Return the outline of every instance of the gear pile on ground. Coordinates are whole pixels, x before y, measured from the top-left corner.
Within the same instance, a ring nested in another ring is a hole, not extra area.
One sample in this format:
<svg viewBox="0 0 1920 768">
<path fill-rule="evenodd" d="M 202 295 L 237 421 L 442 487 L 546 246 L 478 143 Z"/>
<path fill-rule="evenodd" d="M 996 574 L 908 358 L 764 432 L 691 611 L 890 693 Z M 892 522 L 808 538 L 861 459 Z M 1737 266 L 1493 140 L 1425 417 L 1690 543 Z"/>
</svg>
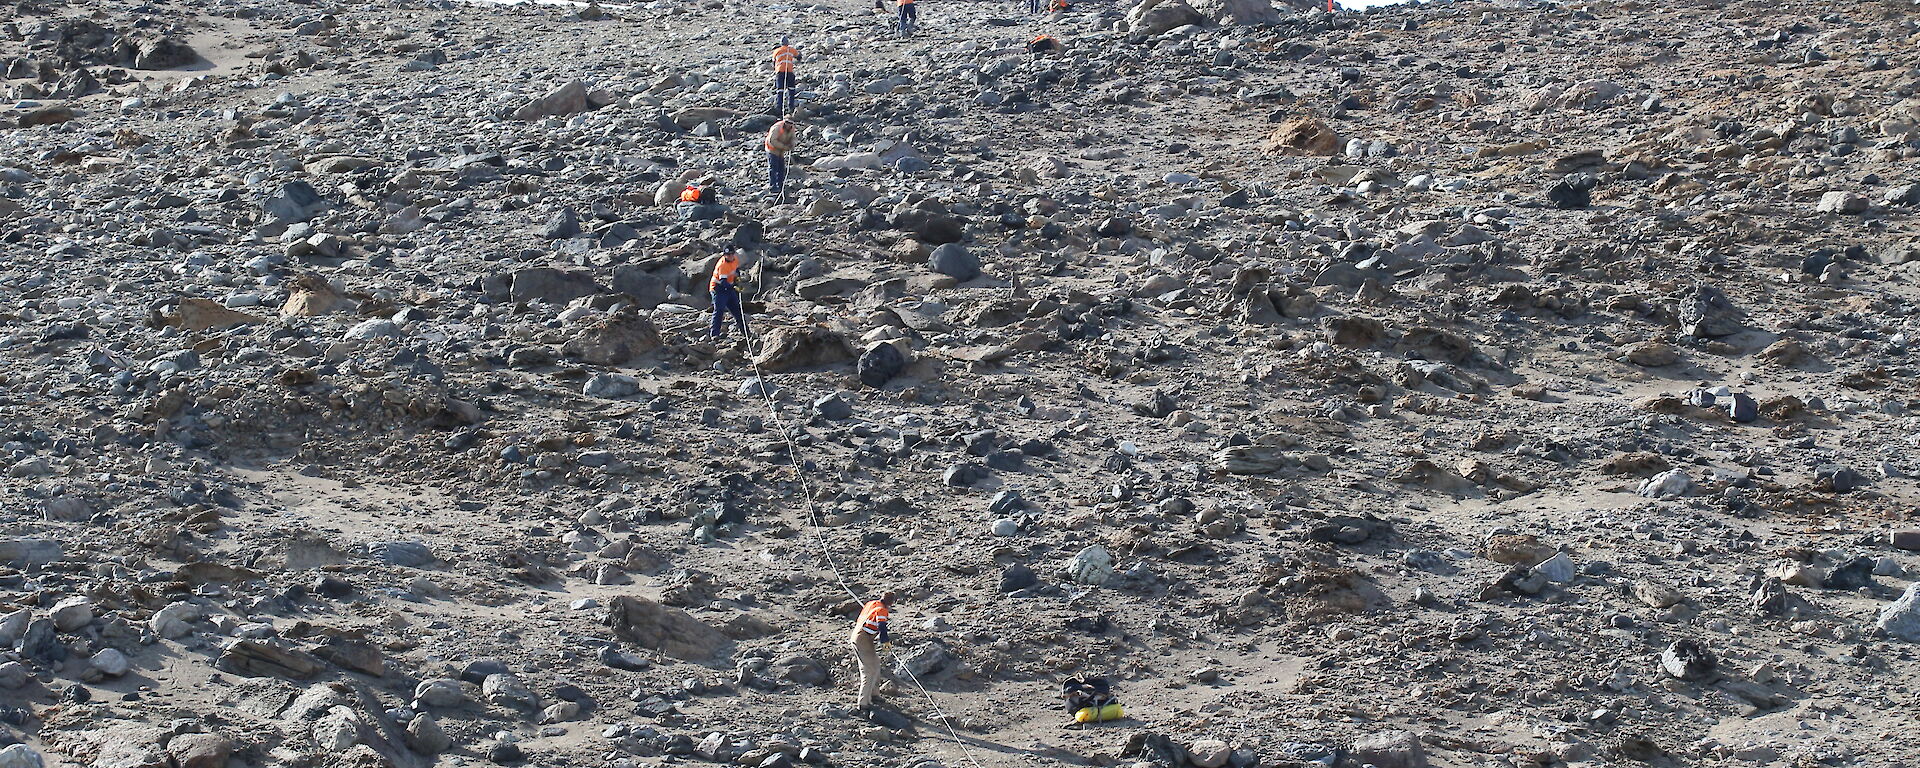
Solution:
<svg viewBox="0 0 1920 768">
<path fill-rule="evenodd" d="M 868 4 L 713 1 L 594 6 L 428 2 L 21 0 L 0 28 L 0 767 L 606 766 L 1310 766 L 1915 765 L 1920 655 L 1919 403 L 1910 346 L 1920 265 L 1920 10 L 1908 2 L 1449 2 L 1339 14 L 1258 0 L 1085 2 L 1041 16 L 1014 2 L 922 2 L 920 34 L 899 40 Z M 863 599 L 894 588 L 897 655 L 881 715 L 856 719 L 847 632 L 857 608 L 836 573 Z M 784 33 L 801 49 L 798 139 L 784 201 L 767 194 L 760 140 L 772 121 L 766 56 Z M 705 276 L 723 252 L 738 251 L 756 340 L 707 339 Z M 1063 730 L 1062 680 L 1112 679 L 1128 718 Z M 681 222 L 672 209 L 685 183 L 708 176 L 724 212 Z M 1023 45 L 1044 31 L 1066 50 L 1033 57 Z"/>
</svg>

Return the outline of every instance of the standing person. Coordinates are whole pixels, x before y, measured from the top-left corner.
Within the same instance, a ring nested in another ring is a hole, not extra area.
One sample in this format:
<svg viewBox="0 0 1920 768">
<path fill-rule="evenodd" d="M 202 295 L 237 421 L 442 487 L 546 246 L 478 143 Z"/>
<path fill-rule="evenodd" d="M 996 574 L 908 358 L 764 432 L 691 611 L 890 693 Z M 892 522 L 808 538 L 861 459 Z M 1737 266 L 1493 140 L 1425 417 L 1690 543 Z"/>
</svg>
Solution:
<svg viewBox="0 0 1920 768">
<path fill-rule="evenodd" d="M 767 154 L 769 173 L 770 191 L 777 196 L 782 195 L 786 178 L 786 156 L 794 145 L 795 124 L 791 121 L 784 118 L 774 123 L 771 127 L 764 143 Z"/>
<path fill-rule="evenodd" d="M 1027 0 L 1027 12 L 1030 14 L 1039 14 L 1045 6 L 1044 0 Z"/>
<path fill-rule="evenodd" d="M 878 650 L 890 645 L 888 630 L 891 605 L 896 601 L 896 593 L 889 591 L 882 594 L 879 599 L 868 602 L 864 605 L 854 626 L 850 640 L 859 666 L 862 678 L 856 709 L 863 713 L 871 712 L 874 705 L 874 695 L 878 685 L 881 668 L 881 661 Z"/>
<path fill-rule="evenodd" d="M 772 53 L 772 63 L 774 70 L 774 100 L 776 115 L 784 116 L 795 107 L 797 88 L 795 69 L 799 58 L 798 50 L 790 44 L 788 37 L 782 36 L 780 44 Z"/>
<path fill-rule="evenodd" d="M 713 308 L 710 337 L 717 340 L 723 336 L 725 317 L 730 314 L 744 337 L 747 333 L 743 307 L 736 281 L 736 274 L 740 266 L 739 258 L 733 253 L 725 253 L 716 264 L 710 280 L 710 292 Z"/>
<path fill-rule="evenodd" d="M 917 23 L 917 12 L 914 0 L 897 0 L 898 7 L 899 31 L 902 36 L 911 36 Z"/>
</svg>

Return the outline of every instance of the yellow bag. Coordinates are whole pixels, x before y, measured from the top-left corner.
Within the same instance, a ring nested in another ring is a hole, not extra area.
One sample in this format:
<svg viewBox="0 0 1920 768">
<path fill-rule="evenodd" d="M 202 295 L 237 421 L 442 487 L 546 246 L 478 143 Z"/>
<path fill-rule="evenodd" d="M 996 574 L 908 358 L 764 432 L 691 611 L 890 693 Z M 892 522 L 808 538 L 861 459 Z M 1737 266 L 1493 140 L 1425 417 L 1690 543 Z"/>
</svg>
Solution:
<svg viewBox="0 0 1920 768">
<path fill-rule="evenodd" d="M 1078 710 L 1075 714 L 1074 719 L 1076 723 L 1090 723 L 1121 719 L 1124 715 L 1123 709 L 1119 703 L 1113 703 L 1098 707 L 1088 707 Z"/>
</svg>

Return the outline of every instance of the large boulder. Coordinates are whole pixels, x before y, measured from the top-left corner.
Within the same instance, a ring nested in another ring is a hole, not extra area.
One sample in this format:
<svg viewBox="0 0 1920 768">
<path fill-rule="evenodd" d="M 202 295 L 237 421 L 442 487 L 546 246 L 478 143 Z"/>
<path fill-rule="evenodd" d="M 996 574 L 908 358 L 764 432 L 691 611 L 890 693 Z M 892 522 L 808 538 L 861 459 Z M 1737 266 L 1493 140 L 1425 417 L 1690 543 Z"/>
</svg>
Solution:
<svg viewBox="0 0 1920 768">
<path fill-rule="evenodd" d="M 1310 116 L 1302 116 L 1288 120 L 1275 129 L 1263 144 L 1263 151 L 1270 153 L 1316 156 L 1331 156 L 1338 152 L 1342 144 L 1338 135 L 1325 123 Z"/>
<path fill-rule="evenodd" d="M 308 221 L 320 213 L 333 208 L 332 204 L 320 195 L 316 189 L 305 181 L 296 179 L 283 185 L 262 204 L 263 211 L 274 224 L 290 224 Z"/>
<path fill-rule="evenodd" d="M 519 269 L 511 274 L 508 292 L 508 299 L 515 302 L 540 300 L 556 304 L 561 304 L 583 297 L 602 292 L 591 273 L 586 271 L 572 271 L 546 267 Z"/>
<path fill-rule="evenodd" d="M 935 248 L 929 256 L 928 265 L 931 270 L 940 274 L 950 276 L 961 282 L 972 280 L 981 274 L 981 264 L 980 259 L 958 243 L 948 243 Z"/>
<path fill-rule="evenodd" d="M 134 47 L 131 65 L 134 69 L 147 70 L 163 70 L 179 68 L 192 64 L 200 58 L 189 45 L 170 38 L 161 37 L 141 41 Z"/>
<path fill-rule="evenodd" d="M 893 228 L 905 231 L 921 242 L 935 245 L 958 242 L 965 237 L 965 220 L 947 211 L 936 203 L 927 202 L 896 211 L 889 223 Z"/>
<path fill-rule="evenodd" d="M 1194 10 L 1216 23 L 1224 25 L 1246 25 L 1270 23 L 1277 20 L 1279 15 L 1269 0 L 1190 0 L 1189 4 Z"/>
<path fill-rule="evenodd" d="M 854 359 L 854 350 L 844 335 L 821 326 L 811 326 L 799 328 L 785 327 L 773 329 L 762 337 L 761 353 L 754 361 L 763 371 L 778 372 L 844 363 Z"/>
<path fill-rule="evenodd" d="M 1127 16 L 1128 28 L 1134 35 L 1149 36 L 1160 35 L 1180 27 L 1203 23 L 1207 18 L 1183 0 L 1145 0 L 1130 11 Z"/>
<path fill-rule="evenodd" d="M 1373 765 L 1377 768 L 1425 768 L 1428 764 L 1420 741 L 1416 734 L 1402 730 L 1378 733 L 1358 740 L 1351 751 L 1351 757 L 1356 763 Z"/>
<path fill-rule="evenodd" d="M 536 120 L 544 117 L 569 115 L 585 111 L 590 108 L 586 86 L 580 80 L 572 80 L 543 96 L 532 100 L 516 109 L 512 115 L 515 120 L 526 121 Z"/>
<path fill-rule="evenodd" d="M 700 662 L 712 659 L 727 645 L 728 639 L 721 631 L 700 621 L 684 611 L 644 598 L 623 596 L 614 598 L 609 605 L 609 622 L 616 636 L 681 660 Z"/>
<path fill-rule="evenodd" d="M 628 295 L 641 309 L 652 309 L 669 300 L 671 290 L 676 286 L 677 281 L 670 277 L 664 277 L 637 265 L 624 265 L 614 269 L 611 279 L 612 292 Z"/>
<path fill-rule="evenodd" d="M 616 365 L 624 363 L 660 347 L 662 342 L 658 330 L 648 317 L 633 312 L 623 312 L 606 316 L 588 325 L 562 346 L 562 353 L 596 365 Z"/>
</svg>

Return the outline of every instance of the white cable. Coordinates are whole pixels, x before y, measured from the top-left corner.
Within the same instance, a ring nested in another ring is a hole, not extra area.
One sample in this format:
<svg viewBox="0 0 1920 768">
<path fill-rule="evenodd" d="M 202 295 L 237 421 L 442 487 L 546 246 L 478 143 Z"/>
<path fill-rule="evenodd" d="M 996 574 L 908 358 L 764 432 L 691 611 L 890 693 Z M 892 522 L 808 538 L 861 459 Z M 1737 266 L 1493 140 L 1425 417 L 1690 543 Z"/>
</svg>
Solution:
<svg viewBox="0 0 1920 768">
<path fill-rule="evenodd" d="M 789 449 L 789 458 L 804 492 L 810 525 L 815 537 L 815 545 L 821 558 L 827 562 L 840 586 L 857 603 L 861 602 L 859 594 L 852 589 L 839 565 L 832 555 L 823 534 L 820 530 L 823 526 L 813 491 L 802 463 L 799 448 L 784 417 L 780 414 L 771 395 L 771 388 L 757 361 L 758 354 L 749 354 L 748 360 L 755 374 L 757 385 L 769 412 Z M 905 674 L 926 699 L 930 707 L 948 731 L 964 757 L 975 768 L 984 768 L 958 733 L 949 716 L 938 704 L 929 691 L 903 662 L 899 654 L 890 652 L 896 667 Z M 762 340 L 757 333 L 747 333 L 751 348 Z"/>
</svg>

